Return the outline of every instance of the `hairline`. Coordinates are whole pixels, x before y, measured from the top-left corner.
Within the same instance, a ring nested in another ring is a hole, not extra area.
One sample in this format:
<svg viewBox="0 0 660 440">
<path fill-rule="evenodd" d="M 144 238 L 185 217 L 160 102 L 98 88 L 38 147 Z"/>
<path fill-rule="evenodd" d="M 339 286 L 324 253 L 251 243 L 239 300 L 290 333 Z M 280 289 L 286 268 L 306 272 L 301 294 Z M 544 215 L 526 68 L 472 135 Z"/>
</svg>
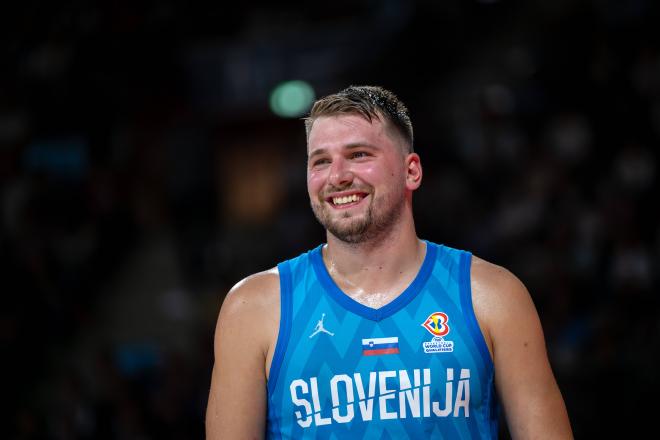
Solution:
<svg viewBox="0 0 660 440">
<path fill-rule="evenodd" d="M 409 141 L 406 134 L 402 133 L 402 129 L 396 125 L 386 114 L 377 108 L 373 113 L 354 110 L 331 112 L 303 118 L 306 130 L 306 139 L 308 144 L 310 134 L 314 124 L 318 119 L 328 117 L 357 116 L 372 124 L 374 118 L 381 122 L 387 134 L 401 150 L 404 155 L 406 155 L 414 152 L 413 146 Z"/>
</svg>

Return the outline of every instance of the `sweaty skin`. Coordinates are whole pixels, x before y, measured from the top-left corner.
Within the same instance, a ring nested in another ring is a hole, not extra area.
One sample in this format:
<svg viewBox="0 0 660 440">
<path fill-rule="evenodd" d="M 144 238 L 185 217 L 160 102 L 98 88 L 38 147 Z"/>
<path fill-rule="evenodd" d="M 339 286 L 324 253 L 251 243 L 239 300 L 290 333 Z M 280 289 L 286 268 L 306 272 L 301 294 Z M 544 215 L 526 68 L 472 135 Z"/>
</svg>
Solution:
<svg viewBox="0 0 660 440">
<path fill-rule="evenodd" d="M 324 258 L 325 264 L 329 274 L 341 290 L 357 302 L 369 307 L 376 309 L 380 308 L 387 304 L 397 297 L 413 280 L 417 273 L 411 271 L 406 277 L 401 270 L 398 272 L 401 277 L 400 282 L 386 290 L 376 291 L 368 291 L 361 286 L 359 282 L 354 281 L 339 271 L 335 262 L 329 258 Z M 379 276 L 383 270 L 380 266 L 371 274 L 367 268 L 361 268 L 363 277 L 370 277 Z M 423 260 L 423 255 L 418 264 L 420 267 Z"/>
</svg>

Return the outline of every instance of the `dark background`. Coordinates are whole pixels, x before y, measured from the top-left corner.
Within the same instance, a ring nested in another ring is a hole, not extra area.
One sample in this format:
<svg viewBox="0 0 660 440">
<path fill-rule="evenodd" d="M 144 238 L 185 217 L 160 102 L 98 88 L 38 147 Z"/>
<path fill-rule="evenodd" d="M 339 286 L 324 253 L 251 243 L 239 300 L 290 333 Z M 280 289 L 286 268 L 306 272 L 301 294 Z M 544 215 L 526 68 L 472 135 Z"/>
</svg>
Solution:
<svg viewBox="0 0 660 440">
<path fill-rule="evenodd" d="M 317 245 L 324 237 L 308 206 L 305 185 L 305 142 L 302 121 L 275 117 L 268 108 L 269 92 L 280 82 L 293 79 L 309 81 L 319 97 L 352 84 L 379 84 L 392 90 L 409 106 L 426 175 L 415 199 L 418 233 L 424 238 L 467 250 L 510 269 L 527 285 L 540 313 L 553 367 L 578 438 L 623 435 L 625 439 L 656 423 L 659 349 L 658 277 L 660 244 L 658 201 L 658 142 L 660 138 L 660 6 L 655 1 L 383 1 L 186 3 L 181 1 L 26 1 L 3 4 L 0 10 L 0 299 L 2 439 L 201 439 L 213 357 L 212 340 L 216 316 L 226 291 L 243 277 Z"/>
</svg>

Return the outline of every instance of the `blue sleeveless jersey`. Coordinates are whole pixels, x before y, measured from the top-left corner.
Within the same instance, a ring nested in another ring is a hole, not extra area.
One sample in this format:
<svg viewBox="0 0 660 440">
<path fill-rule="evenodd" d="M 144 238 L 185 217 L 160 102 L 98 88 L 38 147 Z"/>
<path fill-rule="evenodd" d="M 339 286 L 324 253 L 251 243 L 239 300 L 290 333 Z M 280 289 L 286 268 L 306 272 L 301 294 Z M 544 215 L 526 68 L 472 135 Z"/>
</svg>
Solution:
<svg viewBox="0 0 660 440">
<path fill-rule="evenodd" d="M 281 314 L 279 334 L 268 380 L 268 439 L 472 439 L 493 438 L 497 436 L 498 407 L 494 389 L 494 372 L 491 357 L 473 311 L 470 282 L 470 253 L 427 242 L 427 252 L 419 273 L 407 289 L 391 302 L 379 309 L 370 308 L 355 301 L 341 291 L 329 275 L 322 259 L 321 246 L 279 265 L 281 296 Z"/>
</svg>

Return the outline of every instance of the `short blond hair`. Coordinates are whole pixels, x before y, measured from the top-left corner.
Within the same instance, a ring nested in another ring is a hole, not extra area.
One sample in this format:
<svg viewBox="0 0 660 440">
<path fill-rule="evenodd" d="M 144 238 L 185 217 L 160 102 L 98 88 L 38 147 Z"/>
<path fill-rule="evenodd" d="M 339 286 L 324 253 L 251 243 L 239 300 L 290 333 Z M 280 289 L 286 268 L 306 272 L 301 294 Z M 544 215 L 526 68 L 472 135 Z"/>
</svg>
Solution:
<svg viewBox="0 0 660 440">
<path fill-rule="evenodd" d="M 314 122 L 317 118 L 324 116 L 334 116 L 344 114 L 356 114 L 371 122 L 374 118 L 390 124 L 402 138 L 406 145 L 408 154 L 413 152 L 413 129 L 408 110 L 395 94 L 379 86 L 356 86 L 352 85 L 337 93 L 326 96 L 316 101 L 312 107 L 309 116 L 304 119 L 307 137 L 308 137 Z"/>
</svg>

